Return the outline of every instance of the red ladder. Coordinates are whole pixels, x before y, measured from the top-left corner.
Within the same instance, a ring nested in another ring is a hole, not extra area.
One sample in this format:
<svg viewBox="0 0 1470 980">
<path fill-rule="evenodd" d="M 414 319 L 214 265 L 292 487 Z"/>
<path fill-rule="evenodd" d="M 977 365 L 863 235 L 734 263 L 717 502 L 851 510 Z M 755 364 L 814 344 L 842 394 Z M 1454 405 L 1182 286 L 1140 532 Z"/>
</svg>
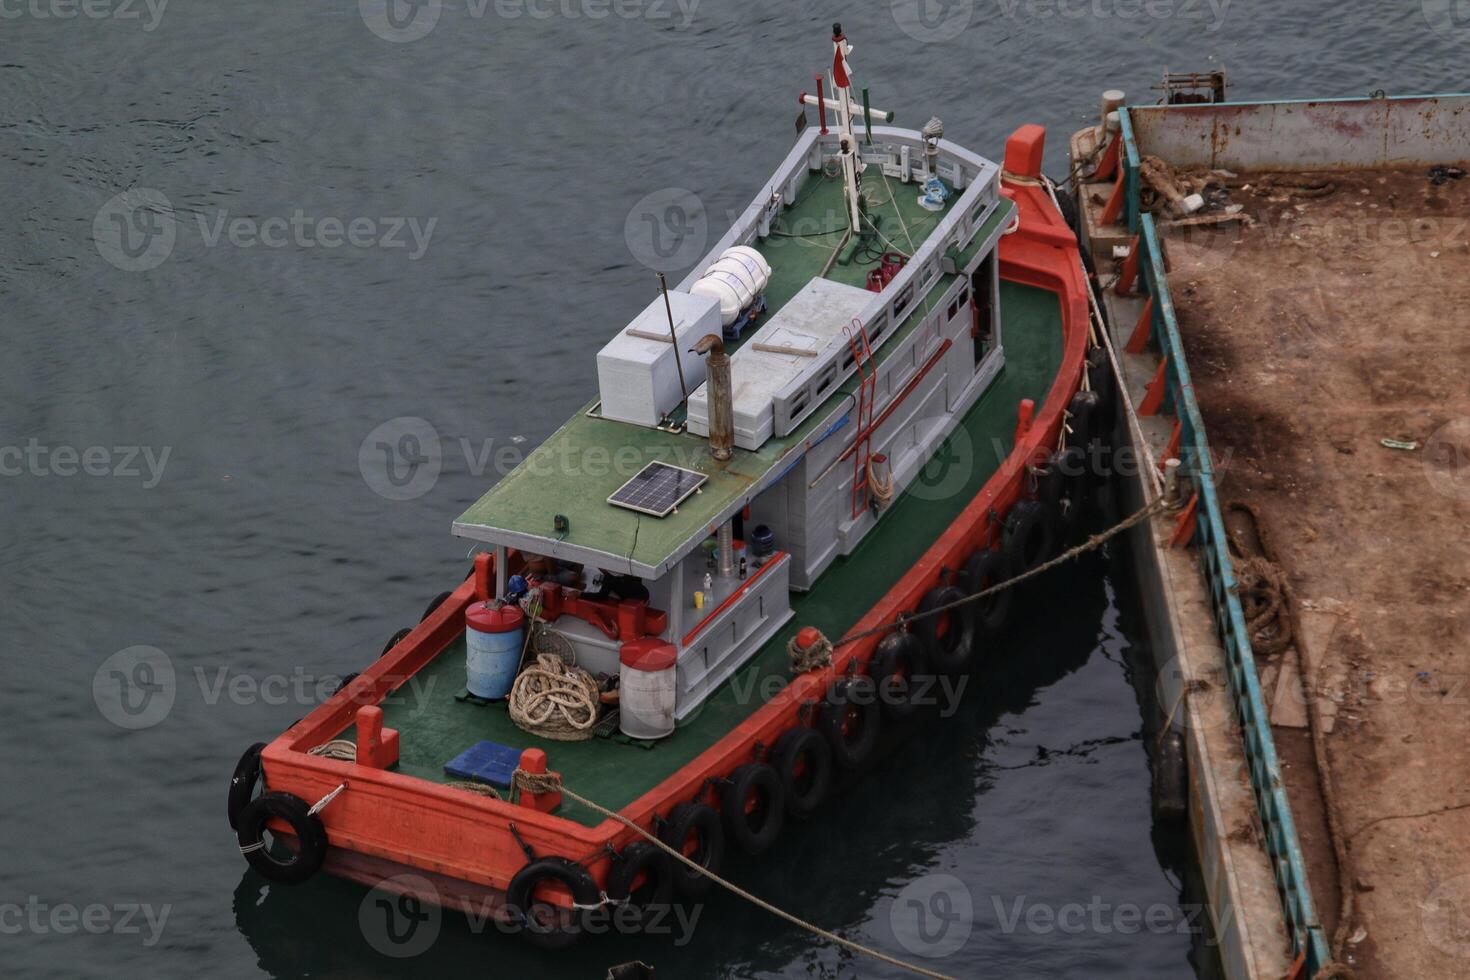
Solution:
<svg viewBox="0 0 1470 980">
<path fill-rule="evenodd" d="M 870 492 L 867 477 L 867 469 L 869 465 L 874 394 L 876 390 L 876 371 L 871 369 L 872 350 L 864 326 L 858 318 L 853 318 L 850 325 L 843 330 L 860 377 L 859 395 L 857 410 L 857 432 L 854 455 L 854 473 L 852 486 L 851 517 L 857 519 L 870 504 Z"/>
</svg>

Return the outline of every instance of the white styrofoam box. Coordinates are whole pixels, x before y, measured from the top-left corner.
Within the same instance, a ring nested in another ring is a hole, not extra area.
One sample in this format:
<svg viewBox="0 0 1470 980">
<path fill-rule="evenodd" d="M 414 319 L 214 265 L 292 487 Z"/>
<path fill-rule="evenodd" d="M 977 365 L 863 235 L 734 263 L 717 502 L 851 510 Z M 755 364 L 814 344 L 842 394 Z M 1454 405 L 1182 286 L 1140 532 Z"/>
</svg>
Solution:
<svg viewBox="0 0 1470 980">
<path fill-rule="evenodd" d="M 678 346 L 662 338 L 669 336 L 668 314 L 661 294 L 598 352 L 597 361 L 602 416 L 608 418 L 652 427 L 678 405 L 682 397 L 677 364 L 682 363 L 685 383 L 691 392 L 705 380 L 705 359 L 689 350 L 706 334 L 721 334 L 721 315 L 718 301 L 670 289 L 668 296 L 678 339 Z"/>
<path fill-rule="evenodd" d="M 873 301 L 875 294 L 862 288 L 818 278 L 807 283 L 731 356 L 736 447 L 757 450 L 772 434 L 774 426 L 774 402 L 776 395 L 797 379 L 817 375 L 841 356 L 842 345 L 824 357 L 756 350 L 755 343 L 823 353 L 843 334 L 843 329 Z M 697 435 L 708 435 L 707 386 L 701 386 L 689 396 L 688 428 Z"/>
</svg>

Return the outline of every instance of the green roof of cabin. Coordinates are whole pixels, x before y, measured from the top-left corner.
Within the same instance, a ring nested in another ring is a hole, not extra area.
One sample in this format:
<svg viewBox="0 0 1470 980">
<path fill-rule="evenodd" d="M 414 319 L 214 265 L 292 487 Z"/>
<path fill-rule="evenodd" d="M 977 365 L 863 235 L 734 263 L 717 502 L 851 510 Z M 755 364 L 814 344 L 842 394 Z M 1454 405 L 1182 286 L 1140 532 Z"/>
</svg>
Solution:
<svg viewBox="0 0 1470 980">
<path fill-rule="evenodd" d="M 796 461 L 816 427 L 827 422 L 834 402 L 855 393 L 859 382 L 854 374 L 790 435 L 771 438 L 756 452 L 735 449 L 731 461 L 715 462 L 705 438 L 589 416 L 593 402 L 575 415 L 454 522 L 455 534 L 482 540 L 503 541 L 508 533 L 545 539 L 546 552 L 556 553 L 556 542 L 601 553 L 611 559 L 599 567 L 655 577 L 685 553 L 756 488 L 765 488 L 766 478 Z M 816 175 L 807 178 L 775 234 L 755 244 L 773 268 L 766 293 L 769 317 L 818 274 L 847 226 L 842 182 Z M 880 232 L 909 253 L 934 229 L 960 195 L 951 195 L 944 212 L 929 212 L 919 206 L 916 186 L 883 179 L 874 165 L 865 176 L 865 196 L 870 197 L 869 214 L 881 215 Z M 612 505 L 606 499 L 653 459 L 705 473 L 709 481 L 668 516 L 660 519 Z M 938 280 L 900 326 L 874 354 L 879 364 L 898 346 L 897 339 L 913 331 L 954 276 L 945 275 Z M 1010 214 L 1013 206 L 1003 199 L 974 237 L 964 264 Z M 871 262 L 837 263 L 825 278 L 863 287 Z M 553 524 L 556 514 L 568 517 L 569 531 L 559 538 Z"/>
</svg>

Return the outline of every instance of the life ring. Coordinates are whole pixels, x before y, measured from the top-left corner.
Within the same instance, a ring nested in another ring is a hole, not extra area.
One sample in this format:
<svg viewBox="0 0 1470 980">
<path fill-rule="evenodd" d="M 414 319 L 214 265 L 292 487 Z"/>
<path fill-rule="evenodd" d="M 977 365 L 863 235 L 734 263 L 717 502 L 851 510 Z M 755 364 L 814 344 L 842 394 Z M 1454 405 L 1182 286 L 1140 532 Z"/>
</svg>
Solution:
<svg viewBox="0 0 1470 980">
<path fill-rule="evenodd" d="M 771 751 L 771 761 L 777 772 L 784 792 L 786 810 L 798 818 L 812 815 L 825 799 L 832 785 L 833 761 L 830 747 L 821 734 L 812 728 L 800 727 L 785 732 L 777 740 Z"/>
<path fill-rule="evenodd" d="M 929 670 L 922 644 L 914 634 L 903 632 L 889 632 L 878 644 L 871 663 L 870 674 L 875 679 L 883 713 L 890 721 L 903 722 L 913 717 L 918 707 L 914 700 L 914 678 L 927 674 Z"/>
<path fill-rule="evenodd" d="M 321 820 L 303 800 L 287 792 L 267 792 L 247 804 L 238 816 L 237 839 L 241 850 L 251 867 L 268 880 L 283 884 L 298 884 L 310 878 L 322 865 L 328 846 L 327 834 Z M 277 840 L 274 848 L 263 840 L 270 820 L 280 820 L 288 824 L 295 839 L 294 849 Z"/>
<path fill-rule="evenodd" d="M 1054 552 L 1057 536 L 1052 512 L 1041 502 L 1022 500 L 1013 505 L 1006 518 L 1007 546 L 1012 571 L 1016 577 L 1032 570 L 1049 558 Z"/>
<path fill-rule="evenodd" d="M 421 623 L 425 621 L 446 601 L 452 596 L 452 592 L 445 591 L 433 599 L 424 612 L 419 622 Z"/>
<path fill-rule="evenodd" d="M 583 911 L 598 905 L 601 895 L 592 877 L 580 864 L 560 856 L 548 856 L 531 861 L 512 878 L 506 893 L 507 908 L 522 924 L 521 934 L 533 944 L 548 949 L 564 948 L 577 942 L 584 930 L 580 928 Z M 534 896 L 537 887 L 547 882 L 559 885 L 570 893 L 574 908 L 567 911 L 558 906 L 543 903 L 538 906 Z M 538 913 L 538 908 L 549 908 L 554 919 L 543 919 Z"/>
<path fill-rule="evenodd" d="M 227 807 L 228 818 L 231 829 L 238 829 L 238 819 L 240 814 L 256 795 L 257 784 L 260 780 L 262 768 L 260 758 L 266 743 L 258 742 L 249 747 L 237 762 L 229 785 Z"/>
<path fill-rule="evenodd" d="M 998 637 L 1007 625 L 1015 590 L 1008 588 L 982 599 L 972 600 L 966 607 L 977 644 L 982 644 Z M 971 595 L 981 592 L 1009 579 L 1009 565 L 1004 553 L 984 547 L 974 553 L 966 563 L 964 570 L 966 588 Z"/>
<path fill-rule="evenodd" d="M 380 654 L 380 659 L 396 646 L 400 641 L 412 632 L 412 628 L 403 628 L 396 632 L 387 643 Z"/>
<path fill-rule="evenodd" d="M 640 911 L 668 906 L 671 902 L 674 885 L 674 860 L 660 848 L 645 840 L 634 840 L 615 856 L 607 881 L 607 894 L 610 899 L 623 902 Z"/>
<path fill-rule="evenodd" d="M 706 871 L 717 874 L 722 863 L 725 847 L 725 835 L 717 812 L 707 804 L 696 802 L 685 802 L 675 807 L 661 829 L 659 836 L 664 843 L 679 851 Z M 675 888 L 684 898 L 695 898 L 704 894 L 714 885 L 710 878 L 680 862 L 676 862 L 673 879 Z"/>
<path fill-rule="evenodd" d="M 730 837 L 748 854 L 753 856 L 765 852 L 776 842 L 784 824 L 784 791 L 781 780 L 774 767 L 765 763 L 750 763 L 737 768 L 722 787 L 722 810 Z"/>
<path fill-rule="evenodd" d="M 937 673 L 960 675 L 968 672 L 973 666 L 978 653 L 973 626 L 963 606 L 935 615 L 925 615 L 934 610 L 965 599 L 965 592 L 953 586 L 939 586 L 929 591 L 920 602 L 915 628 L 928 661 Z"/>
<path fill-rule="evenodd" d="M 876 686 L 872 679 L 863 675 L 840 678 L 828 688 L 818 715 L 818 726 L 827 740 L 835 762 L 844 770 L 857 770 L 875 752 L 881 732 L 881 711 L 876 694 Z"/>
<path fill-rule="evenodd" d="M 1101 421 L 1098 393 L 1091 391 L 1078 391 L 1072 398 L 1068 405 L 1066 423 L 1069 429 L 1065 445 L 1086 448 L 1092 445 L 1093 440 L 1099 437 Z"/>
</svg>

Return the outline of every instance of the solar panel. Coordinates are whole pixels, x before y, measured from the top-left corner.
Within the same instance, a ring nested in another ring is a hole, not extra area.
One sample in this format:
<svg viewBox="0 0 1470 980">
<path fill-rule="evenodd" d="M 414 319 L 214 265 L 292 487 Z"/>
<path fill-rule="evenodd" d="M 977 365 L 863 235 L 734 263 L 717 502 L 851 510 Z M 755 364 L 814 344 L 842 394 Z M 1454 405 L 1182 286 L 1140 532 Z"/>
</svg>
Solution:
<svg viewBox="0 0 1470 980">
<path fill-rule="evenodd" d="M 707 476 L 698 472 L 655 461 L 648 464 L 608 498 L 608 503 L 661 518 L 666 516 L 707 481 Z"/>
</svg>

